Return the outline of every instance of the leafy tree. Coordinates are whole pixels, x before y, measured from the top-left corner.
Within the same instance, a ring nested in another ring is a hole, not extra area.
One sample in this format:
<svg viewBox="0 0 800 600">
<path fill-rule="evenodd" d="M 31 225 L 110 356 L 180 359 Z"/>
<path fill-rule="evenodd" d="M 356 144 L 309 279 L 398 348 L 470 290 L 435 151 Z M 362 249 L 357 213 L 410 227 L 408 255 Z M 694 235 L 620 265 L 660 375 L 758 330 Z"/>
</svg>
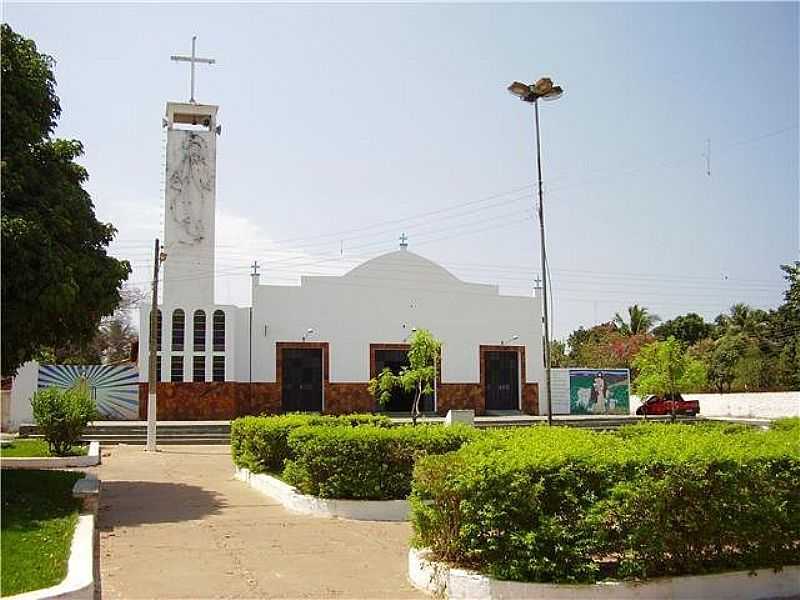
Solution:
<svg viewBox="0 0 800 600">
<path fill-rule="evenodd" d="M 746 344 L 742 337 L 737 335 L 726 335 L 716 341 L 710 357 L 710 362 L 708 368 L 708 378 L 718 392 L 730 391 L 731 387 L 736 375 L 735 369 L 737 363 L 744 352 Z"/>
<path fill-rule="evenodd" d="M 775 311 L 770 314 L 770 330 L 769 337 L 774 346 L 774 350 L 776 366 L 776 377 L 784 388 L 796 390 L 800 388 L 800 261 L 790 264 L 780 266 L 789 285 L 784 294 L 784 303 Z"/>
<path fill-rule="evenodd" d="M 612 368 L 632 368 L 633 357 L 637 354 L 640 348 L 654 339 L 648 334 L 623 335 L 614 324 L 609 322 L 587 329 L 581 328 L 572 333 L 568 339 L 570 350 L 568 355 L 570 364 L 575 366 L 584 367 Z"/>
<path fill-rule="evenodd" d="M 414 400 L 412 406 L 412 421 L 415 426 L 420 413 L 420 402 L 423 396 L 433 393 L 433 386 L 435 382 L 441 350 L 441 342 L 425 329 L 419 329 L 412 334 L 408 353 L 409 365 L 402 368 L 399 374 L 393 374 L 391 370 L 386 368 L 376 377 L 369 381 L 369 390 L 379 403 L 386 404 L 391 398 L 391 394 L 394 389 L 400 388 L 408 392 L 414 392 Z"/>
<path fill-rule="evenodd" d="M 655 323 L 661 319 L 658 316 L 650 313 L 646 307 L 640 307 L 637 303 L 632 306 L 628 307 L 628 318 L 627 322 L 619 313 L 616 313 L 613 322 L 619 331 L 624 335 L 628 336 L 649 333 Z"/>
<path fill-rule="evenodd" d="M 550 356 L 551 366 L 554 368 L 562 368 L 570 366 L 570 362 L 566 350 L 566 345 L 563 341 L 557 340 L 550 340 Z"/>
<path fill-rule="evenodd" d="M 41 349 L 36 359 L 43 363 L 68 364 L 113 364 L 130 360 L 132 346 L 138 339 L 138 332 L 132 321 L 130 313 L 146 296 L 144 291 L 137 288 L 123 287 L 120 293 L 121 297 L 120 303 L 112 315 L 102 319 L 93 337 L 86 341 L 78 344 L 70 343 L 54 348 Z"/>
<path fill-rule="evenodd" d="M 747 343 L 742 354 L 736 363 L 734 369 L 734 388 L 746 391 L 754 391 L 767 389 L 770 387 L 772 379 L 770 376 L 772 370 L 764 354 L 757 344 L 751 341 Z"/>
<path fill-rule="evenodd" d="M 659 340 L 666 340 L 671 336 L 689 346 L 690 346 L 705 338 L 710 336 L 714 327 L 712 323 L 706 323 L 704 319 L 696 313 L 691 312 L 684 315 L 677 316 L 673 319 L 666 321 L 654 328 L 653 333 Z"/>
<path fill-rule="evenodd" d="M 793 264 L 781 265 L 780 269 L 785 273 L 784 277 L 789 283 L 789 287 L 784 294 L 785 303 L 784 305 L 796 318 L 800 319 L 800 261 L 795 261 Z"/>
<path fill-rule="evenodd" d="M 88 344 L 103 316 L 112 313 L 120 300 L 120 287 L 130 273 L 130 265 L 107 255 L 107 248 L 116 231 L 112 225 L 97 221 L 91 199 L 83 186 L 89 174 L 74 161 L 84 152 L 78 140 L 53 139 L 52 134 L 61 110 L 55 91 L 52 58 L 38 52 L 34 42 L 17 34 L 5 23 L 0 33 L 2 77 L 3 83 L 1 160 L 3 185 L 1 195 L 3 210 L 1 219 L 3 276 L 2 281 L 2 375 L 12 375 L 23 362 L 34 357 L 41 348 Z"/>
<path fill-rule="evenodd" d="M 793 337 L 785 340 L 783 348 L 778 356 L 776 368 L 778 378 L 785 388 L 792 390 L 800 389 L 800 332 Z"/>
<path fill-rule="evenodd" d="M 641 396 L 652 394 L 673 397 L 682 392 L 700 389 L 706 384 L 706 370 L 703 363 L 688 354 L 683 343 L 671 337 L 664 341 L 657 341 L 643 347 L 633 362 L 639 373 L 633 384 L 634 390 Z M 672 415 L 674 420 L 675 415 L 673 402 Z"/>
<path fill-rule="evenodd" d="M 605 323 L 586 329 L 581 327 L 570 335 L 567 341 L 569 348 L 568 356 L 571 364 L 577 366 L 590 366 L 607 367 L 620 366 L 615 364 L 608 364 L 616 362 L 611 355 L 610 346 L 611 341 L 620 337 L 616 329 L 612 323 Z"/>
</svg>

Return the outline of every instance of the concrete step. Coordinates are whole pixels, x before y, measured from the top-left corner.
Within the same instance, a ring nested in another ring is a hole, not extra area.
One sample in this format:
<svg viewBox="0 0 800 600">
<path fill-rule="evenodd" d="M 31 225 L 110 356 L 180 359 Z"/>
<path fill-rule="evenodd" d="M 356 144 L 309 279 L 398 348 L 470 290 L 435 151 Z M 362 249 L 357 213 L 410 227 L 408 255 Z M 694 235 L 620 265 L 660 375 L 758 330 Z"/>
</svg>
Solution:
<svg viewBox="0 0 800 600">
<path fill-rule="evenodd" d="M 164 444 L 195 444 L 199 445 L 210 444 L 230 444 L 230 436 L 223 434 L 183 434 L 179 432 L 166 432 L 157 431 L 157 443 Z M 146 443 L 147 436 L 145 432 L 139 433 L 122 433 L 96 434 L 86 433 L 80 437 L 82 441 L 97 441 L 102 445 L 125 444 L 137 445 Z M 43 437 L 37 434 L 26 436 L 33 439 Z"/>
<path fill-rule="evenodd" d="M 157 425 L 158 440 L 164 443 L 230 443 L 230 423 L 226 421 L 214 422 L 188 422 L 162 422 Z M 127 422 L 96 422 L 86 427 L 83 434 L 84 440 L 96 440 L 106 444 L 115 443 L 142 443 L 146 438 L 146 423 L 139 421 Z M 620 426 L 641 421 L 641 417 L 627 416 L 582 416 L 572 417 L 559 415 L 554 417 L 553 423 L 557 426 L 567 426 L 601 430 L 615 429 Z M 518 427 L 546 424 L 546 417 L 514 414 L 477 417 L 474 425 L 479 428 Z M 38 437 L 36 425 L 22 425 L 19 432 L 21 437 Z M 703 417 L 692 417 L 680 416 L 677 420 L 681 422 L 694 422 L 701 421 Z M 649 420 L 667 422 L 671 420 L 669 416 L 649 417 Z M 422 422 L 444 422 L 442 417 L 425 418 Z M 408 423 L 410 419 L 396 418 L 397 423 Z"/>
<path fill-rule="evenodd" d="M 226 438 L 204 438 L 200 439 L 193 437 L 177 437 L 163 438 L 158 435 L 156 443 L 159 445 L 230 445 L 230 440 Z M 99 440 L 102 446 L 107 446 L 120 444 L 135 445 L 146 445 L 146 436 L 138 436 L 129 438 L 111 438 L 103 440 Z"/>
<path fill-rule="evenodd" d="M 230 430 L 221 428 L 217 429 L 213 428 L 200 428 L 188 427 L 184 428 L 166 427 L 157 426 L 157 430 L 166 434 L 181 434 L 204 435 L 208 434 L 221 435 L 230 435 Z M 83 433 L 86 435 L 115 435 L 119 433 L 134 434 L 146 434 L 147 430 L 146 427 L 126 428 L 86 428 Z"/>
<path fill-rule="evenodd" d="M 229 436 L 230 432 L 230 424 L 208 425 L 193 425 L 189 423 L 183 425 L 166 425 L 158 424 L 157 429 L 159 434 L 200 435 L 212 434 Z M 145 435 L 147 430 L 146 425 L 89 425 L 84 430 L 84 436 L 99 435 L 136 434 Z M 39 435 L 35 425 L 21 425 L 19 431 L 20 436 L 26 437 Z"/>
</svg>

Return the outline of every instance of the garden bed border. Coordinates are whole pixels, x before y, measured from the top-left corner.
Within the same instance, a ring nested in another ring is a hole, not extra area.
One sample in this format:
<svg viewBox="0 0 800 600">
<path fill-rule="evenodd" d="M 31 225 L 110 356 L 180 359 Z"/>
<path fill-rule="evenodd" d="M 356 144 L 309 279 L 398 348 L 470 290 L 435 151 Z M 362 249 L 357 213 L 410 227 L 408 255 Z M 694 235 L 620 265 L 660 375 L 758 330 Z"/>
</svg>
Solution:
<svg viewBox="0 0 800 600">
<path fill-rule="evenodd" d="M 258 491 L 276 500 L 289 510 L 299 513 L 331 518 L 338 518 L 361 521 L 409 521 L 410 509 L 407 500 L 354 500 L 322 498 L 301 493 L 294 487 L 270 475 L 263 473 L 254 473 L 246 468 L 237 468 L 234 475 L 236 479 L 245 482 Z"/>
<path fill-rule="evenodd" d="M 100 482 L 94 476 L 89 475 L 79 480 L 73 485 L 73 496 L 82 500 L 82 506 L 71 541 L 66 578 L 52 587 L 38 589 L 7 597 L 6 600 L 93 600 L 95 591 L 95 551 L 96 531 L 95 522 L 100 486 Z"/>
<path fill-rule="evenodd" d="M 87 455 L 77 456 L 53 457 L 3 457 L 0 460 L 0 465 L 4 468 L 37 469 L 58 469 L 78 467 L 86 467 L 98 465 L 101 461 L 100 454 L 100 445 L 98 441 L 90 441 Z"/>
<path fill-rule="evenodd" d="M 480 598 L 487 600 L 497 599 L 544 600 L 670 600 L 677 598 L 694 598 L 736 600 L 756 600 L 797 597 L 800 566 L 788 566 L 777 572 L 771 569 L 764 569 L 678 577 L 662 577 L 643 582 L 616 581 L 582 585 L 537 583 L 498 580 L 467 569 L 457 568 L 430 559 L 428 550 L 410 548 L 408 556 L 408 577 L 414 587 L 436 596 L 456 600 Z"/>
</svg>

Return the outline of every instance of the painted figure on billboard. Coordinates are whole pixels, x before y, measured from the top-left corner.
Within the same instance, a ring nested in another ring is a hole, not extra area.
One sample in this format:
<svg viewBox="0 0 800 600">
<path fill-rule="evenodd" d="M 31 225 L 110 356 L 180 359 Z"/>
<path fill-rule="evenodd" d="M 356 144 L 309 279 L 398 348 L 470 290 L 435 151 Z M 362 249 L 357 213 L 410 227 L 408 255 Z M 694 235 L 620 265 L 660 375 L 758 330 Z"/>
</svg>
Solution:
<svg viewBox="0 0 800 600">
<path fill-rule="evenodd" d="M 574 415 L 613 414 L 629 414 L 629 372 L 625 369 L 604 369 L 592 370 L 570 369 L 569 375 L 570 387 L 570 413 Z"/>
</svg>

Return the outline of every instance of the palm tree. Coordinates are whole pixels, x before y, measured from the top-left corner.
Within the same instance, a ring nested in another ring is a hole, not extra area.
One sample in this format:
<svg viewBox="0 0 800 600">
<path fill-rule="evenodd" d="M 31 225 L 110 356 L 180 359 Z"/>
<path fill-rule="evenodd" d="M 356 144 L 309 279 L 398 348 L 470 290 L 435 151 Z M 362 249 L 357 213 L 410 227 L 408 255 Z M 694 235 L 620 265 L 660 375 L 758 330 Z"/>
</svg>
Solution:
<svg viewBox="0 0 800 600">
<path fill-rule="evenodd" d="M 656 323 L 662 319 L 654 314 L 650 314 L 646 307 L 640 307 L 637 303 L 632 306 L 628 307 L 628 322 L 618 313 L 616 313 L 613 322 L 619 332 L 626 336 L 630 336 L 648 333 Z"/>
<path fill-rule="evenodd" d="M 755 309 L 744 303 L 737 303 L 730 308 L 729 315 L 720 315 L 720 321 L 725 330 L 732 335 L 742 335 L 753 338 L 762 335 L 766 326 L 768 316 L 766 312 L 759 309 Z"/>
</svg>

